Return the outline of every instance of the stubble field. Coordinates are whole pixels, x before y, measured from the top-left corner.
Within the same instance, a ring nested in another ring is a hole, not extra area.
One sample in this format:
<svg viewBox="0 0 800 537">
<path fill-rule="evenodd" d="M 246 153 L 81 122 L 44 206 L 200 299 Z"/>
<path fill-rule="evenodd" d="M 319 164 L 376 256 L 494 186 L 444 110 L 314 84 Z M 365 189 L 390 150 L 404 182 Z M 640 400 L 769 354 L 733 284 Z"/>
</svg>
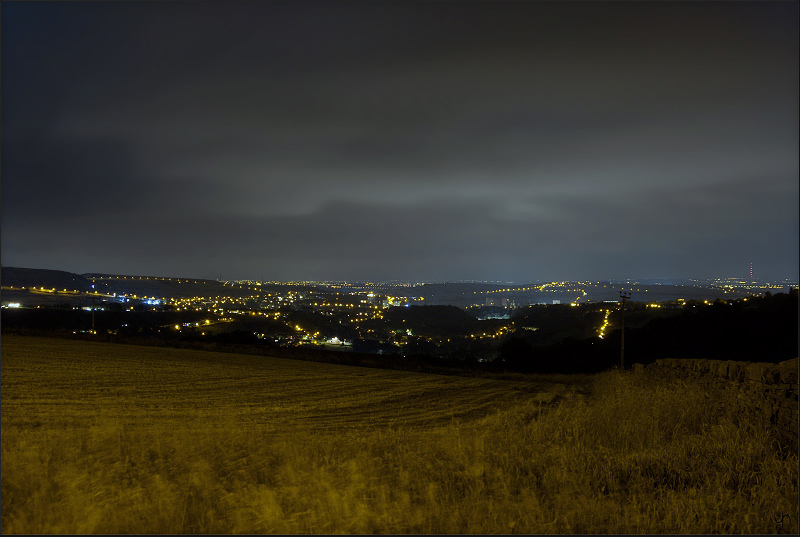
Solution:
<svg viewBox="0 0 800 537">
<path fill-rule="evenodd" d="M 639 378 L 613 371 L 591 377 L 532 376 L 513 381 L 430 375 L 240 355 L 15 336 L 2 336 L 2 452 L 0 476 L 3 533 L 790 533 L 797 530 L 797 455 L 777 452 L 757 419 L 733 413 L 724 398 L 686 382 Z"/>
</svg>

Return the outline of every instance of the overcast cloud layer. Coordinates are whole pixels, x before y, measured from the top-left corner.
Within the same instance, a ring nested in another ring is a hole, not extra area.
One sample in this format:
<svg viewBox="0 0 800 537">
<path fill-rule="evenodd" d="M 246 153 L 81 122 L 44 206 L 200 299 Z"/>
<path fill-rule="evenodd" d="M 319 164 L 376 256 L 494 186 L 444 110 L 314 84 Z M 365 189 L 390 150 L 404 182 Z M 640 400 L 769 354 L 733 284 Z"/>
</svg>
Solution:
<svg viewBox="0 0 800 537">
<path fill-rule="evenodd" d="M 204 277 L 339 280 L 516 280 L 745 276 L 750 261 L 763 279 L 797 278 L 798 266 L 798 3 L 338 2 L 99 3 L 2 2 L 2 264 L 67 270 Z"/>
</svg>

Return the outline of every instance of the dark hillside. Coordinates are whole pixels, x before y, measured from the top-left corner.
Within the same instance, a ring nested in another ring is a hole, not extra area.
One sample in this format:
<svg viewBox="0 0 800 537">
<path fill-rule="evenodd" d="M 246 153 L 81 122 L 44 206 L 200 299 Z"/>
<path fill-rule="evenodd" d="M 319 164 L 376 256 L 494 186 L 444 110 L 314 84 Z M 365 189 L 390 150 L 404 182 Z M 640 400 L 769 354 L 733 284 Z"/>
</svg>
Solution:
<svg viewBox="0 0 800 537">
<path fill-rule="evenodd" d="M 91 288 L 91 282 L 83 276 L 78 274 L 57 270 L 23 268 L 15 267 L 3 267 L 0 270 L 0 282 L 3 286 L 24 287 L 44 287 L 48 289 L 63 289 L 83 291 L 89 291 Z"/>
<path fill-rule="evenodd" d="M 537 330 L 527 332 L 524 340 L 533 345 L 549 345 L 568 338 L 585 338 L 592 337 L 602 323 L 604 311 L 599 308 L 573 307 L 566 305 L 533 305 L 519 311 L 512 318 L 516 326 L 533 328 Z"/>
<path fill-rule="evenodd" d="M 710 306 L 693 308 L 676 317 L 654 320 L 640 328 L 626 332 L 626 354 L 630 352 L 635 361 L 648 363 L 658 358 L 699 358 L 746 361 L 777 362 L 798 357 L 798 294 L 795 288 L 788 294 L 781 293 L 774 295 L 727 303 L 720 301 Z M 612 338 L 619 338 L 619 332 L 612 333 Z"/>
<path fill-rule="evenodd" d="M 640 327 L 625 330 L 625 363 L 628 368 L 633 362 L 650 363 L 659 358 L 711 359 L 778 363 L 798 356 L 798 291 L 794 289 L 788 294 L 779 294 L 728 302 L 719 301 L 712 305 L 697 305 L 676 316 L 654 319 Z M 581 339 L 569 337 L 553 344 L 539 345 L 535 333 L 531 334 L 517 332 L 501 345 L 499 356 L 492 367 L 525 372 L 554 373 L 588 373 L 601 371 L 620 363 L 620 330 L 611 331 L 603 340 L 595 337 Z"/>
<path fill-rule="evenodd" d="M 478 326 L 477 320 L 458 307 L 452 306 L 438 305 L 440 306 L 415 306 L 391 308 L 385 314 L 386 325 L 391 330 L 403 330 L 410 329 L 414 334 L 432 336 L 440 336 L 468 334 L 472 328 Z"/>
</svg>

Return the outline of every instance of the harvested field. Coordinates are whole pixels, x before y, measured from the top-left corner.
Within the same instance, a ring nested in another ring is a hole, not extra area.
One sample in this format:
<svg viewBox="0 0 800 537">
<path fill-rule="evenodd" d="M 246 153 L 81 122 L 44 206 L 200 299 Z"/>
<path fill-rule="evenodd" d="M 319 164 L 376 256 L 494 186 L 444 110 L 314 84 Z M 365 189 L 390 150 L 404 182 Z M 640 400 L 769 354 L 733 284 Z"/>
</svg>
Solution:
<svg viewBox="0 0 800 537">
<path fill-rule="evenodd" d="M 614 372 L 593 376 L 531 376 L 512 381 L 430 375 L 231 354 L 13 336 L 2 337 L 2 532 L 7 533 L 770 533 L 797 530 L 797 455 L 774 453 L 755 424 L 738 422 L 702 388 L 686 383 L 664 385 Z M 774 518 L 783 512 L 791 518 L 780 527 Z"/>
</svg>

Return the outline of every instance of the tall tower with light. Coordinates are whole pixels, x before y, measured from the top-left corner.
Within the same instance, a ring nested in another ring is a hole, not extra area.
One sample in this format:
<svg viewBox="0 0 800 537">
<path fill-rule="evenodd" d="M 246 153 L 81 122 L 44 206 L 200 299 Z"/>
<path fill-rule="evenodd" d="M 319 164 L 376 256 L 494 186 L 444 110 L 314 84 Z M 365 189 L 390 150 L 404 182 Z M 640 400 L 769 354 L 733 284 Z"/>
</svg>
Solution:
<svg viewBox="0 0 800 537">
<path fill-rule="evenodd" d="M 753 280 L 753 264 L 754 263 L 750 262 L 750 280 Z"/>
</svg>

